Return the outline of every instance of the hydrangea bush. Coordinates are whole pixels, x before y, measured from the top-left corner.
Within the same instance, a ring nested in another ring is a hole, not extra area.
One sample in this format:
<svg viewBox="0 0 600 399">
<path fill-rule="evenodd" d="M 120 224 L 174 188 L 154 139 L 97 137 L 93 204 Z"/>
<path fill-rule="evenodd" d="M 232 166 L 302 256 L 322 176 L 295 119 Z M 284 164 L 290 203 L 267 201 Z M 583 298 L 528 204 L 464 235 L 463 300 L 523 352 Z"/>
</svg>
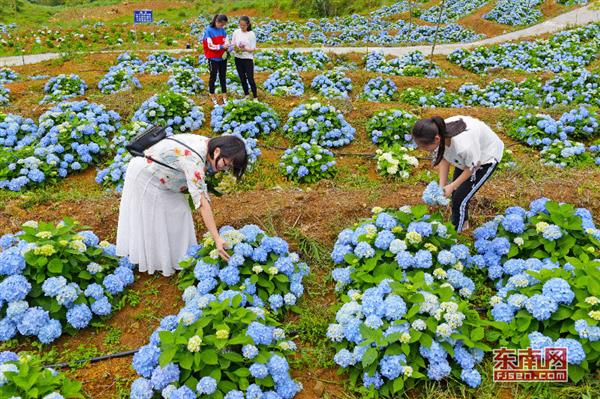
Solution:
<svg viewBox="0 0 600 399">
<path fill-rule="evenodd" d="M 387 61 L 382 51 L 369 53 L 366 57 L 365 62 L 365 69 L 369 71 L 400 76 L 408 76 L 427 77 L 431 78 L 441 76 L 442 70 L 434 63 L 426 59 L 424 55 L 419 51 L 414 51 L 406 55 Z"/>
<path fill-rule="evenodd" d="M 591 163 L 592 160 L 590 154 L 586 152 L 585 144 L 579 142 L 575 142 L 568 140 L 554 140 L 553 142 L 542 149 L 540 153 L 542 162 L 544 165 L 562 168 L 576 166 L 582 166 Z"/>
<path fill-rule="evenodd" d="M 418 118 L 414 115 L 400 109 L 391 109 L 381 111 L 372 116 L 367 123 L 367 131 L 371 136 L 372 142 L 384 148 L 399 144 L 408 148 L 414 148 L 415 146 L 411 133 L 412 127 Z"/>
<path fill-rule="evenodd" d="M 377 172 L 383 176 L 399 177 L 403 179 L 408 178 L 412 169 L 417 167 L 419 163 L 417 158 L 409 154 L 411 150 L 398 144 L 389 147 L 385 150 L 378 149 L 376 152 L 377 166 Z"/>
<path fill-rule="evenodd" d="M 548 115 L 544 114 L 538 114 L 526 113 L 517 117 L 511 124 L 507 132 L 509 136 L 517 140 L 530 146 L 539 148 L 552 143 L 553 139 L 565 140 L 567 138 L 566 134 L 558 122 Z"/>
<path fill-rule="evenodd" d="M 329 105 L 325 105 L 315 100 L 311 100 L 296 107 L 289 113 L 287 122 L 283 127 L 283 131 L 290 139 L 296 143 L 308 142 L 312 144 L 317 144 L 326 147 L 340 147 L 348 144 L 354 139 L 355 129 L 350 125 L 346 121 L 342 113 L 333 106 Z"/>
<path fill-rule="evenodd" d="M 487 269 L 489 278 L 493 280 L 508 279 L 528 269 L 537 270 L 543 268 L 546 260 L 563 265 L 574 259 L 585 261 L 596 258 L 600 252 L 600 230 L 596 228 L 591 214 L 587 209 L 574 207 L 568 204 L 560 204 L 543 197 L 530 203 L 529 210 L 516 206 L 508 208 L 505 213 L 477 228 L 474 232 L 476 254 L 471 260 L 478 267 Z M 510 262 L 515 258 L 518 262 Z"/>
<path fill-rule="evenodd" d="M 16 73 L 12 70 L 8 68 L 0 68 L 0 84 L 9 83 L 10 83 L 18 79 L 18 74 Z"/>
<path fill-rule="evenodd" d="M 63 74 L 50 78 L 44 87 L 44 91 L 47 95 L 40 101 L 40 104 L 60 102 L 73 97 L 84 95 L 87 88 L 86 83 L 77 75 L 73 74 L 69 75 Z"/>
<path fill-rule="evenodd" d="M 461 379 L 472 388 L 481 384 L 481 376 L 475 367 L 483 360 L 484 352 L 491 349 L 482 342 L 484 335 L 483 323 L 478 314 L 468 303 L 456 295 L 451 286 L 427 279 L 422 271 L 397 281 L 386 279 L 363 290 L 351 290 L 341 297 L 343 304 L 336 314 L 336 323 L 330 324 L 327 333 L 328 338 L 333 341 L 337 352 L 333 360 L 342 368 L 346 368 L 353 383 L 360 379 L 371 394 L 376 391 L 384 396 L 403 391 L 404 387 L 413 387 L 418 379 L 439 381 L 450 376 Z"/>
<path fill-rule="evenodd" d="M 0 169 L 0 188 L 7 188 L 13 191 L 19 191 L 30 186 L 43 183 L 58 177 L 63 178 L 73 171 L 83 170 L 93 163 L 97 162 L 103 152 L 107 149 L 109 141 L 108 137 L 114 133 L 120 125 L 120 116 L 112 110 L 107 110 L 101 105 L 82 101 L 62 103 L 44 113 L 40 118 L 36 136 L 42 137 L 30 146 L 15 150 L 0 147 L 0 157 L 6 166 Z"/>
<path fill-rule="evenodd" d="M 323 74 L 317 75 L 313 80 L 311 84 L 311 88 L 319 92 L 320 95 L 329 99 L 348 99 L 351 91 L 352 91 L 352 86 L 351 79 L 346 76 L 343 70 L 337 69 L 327 71 Z"/>
<path fill-rule="evenodd" d="M 387 102 L 392 101 L 398 92 L 397 88 L 395 84 L 391 79 L 379 77 L 370 79 L 365 85 L 361 97 L 369 101 L 376 102 Z"/>
<path fill-rule="evenodd" d="M 237 133 L 244 137 L 255 137 L 264 134 L 268 134 L 278 128 L 279 124 L 279 119 L 277 113 L 269 105 L 262 103 L 249 100 L 234 100 L 229 102 L 224 106 L 216 106 L 211 113 L 211 126 L 214 132 L 218 132 Z"/>
<path fill-rule="evenodd" d="M 157 396 L 176 398 L 210 397 L 232 399 L 269 397 L 292 399 L 303 387 L 291 378 L 285 353 L 295 350 L 296 346 L 293 341 L 286 341 L 283 329 L 259 307 L 244 308 L 245 299 L 236 292 L 217 297 L 209 294 L 200 296 L 193 313 L 186 311 L 163 319 L 159 327 L 152 336 L 150 344 L 143 347 L 133 356 L 133 367 L 140 376 L 132 385 L 130 398 L 134 399 L 151 398 Z"/>
<path fill-rule="evenodd" d="M 488 332 L 488 339 L 497 340 L 504 347 L 542 349 L 546 347 L 568 348 L 569 378 L 576 382 L 598 366 L 599 360 L 598 342 L 600 338 L 600 280 L 597 273 L 600 262 L 597 260 L 590 262 L 575 261 L 568 271 L 558 265 L 526 268 L 520 274 L 515 274 L 491 301 L 492 308 L 489 313 L 497 330 Z"/>
<path fill-rule="evenodd" d="M 26 222 L 22 227 L 22 233 L 4 235 L 0 239 L 0 320 L 0 341 L 6 341 L 18 335 L 35 337 L 44 344 L 54 341 L 65 331 L 73 333 L 88 326 L 95 316 L 103 317 L 111 314 L 115 304 L 123 290 L 134 281 L 131 263 L 125 258 L 116 258 L 116 246 L 102 241 L 91 231 L 83 231 L 80 225 L 72 220 L 66 219 L 57 225 L 48 223 Z"/>
<path fill-rule="evenodd" d="M 46 156 L 46 159 L 56 157 L 58 162 L 58 173 L 60 177 L 64 177 L 71 171 L 85 170 L 89 165 L 97 162 L 104 151 L 108 148 L 110 136 L 116 132 L 120 126 L 120 116 L 112 110 L 106 110 L 104 106 L 84 101 L 78 102 L 64 102 L 44 113 L 39 120 L 39 132 L 43 134 L 36 149 L 35 156 Z"/>
<path fill-rule="evenodd" d="M 281 158 L 279 166 L 283 173 L 288 179 L 303 183 L 314 183 L 320 180 L 334 177 L 336 173 L 334 154 L 330 151 L 316 144 L 303 143 L 285 151 Z"/>
<path fill-rule="evenodd" d="M 221 233 L 230 248 L 234 250 L 229 262 L 223 261 L 219 256 L 212 238 L 206 236 L 203 242 L 196 247 L 190 248 L 189 256 L 179 263 L 183 270 L 179 274 L 179 287 L 187 290 L 183 297 L 210 294 L 218 295 L 225 291 L 234 290 L 242 292 L 246 301 L 254 306 L 267 307 L 276 313 L 286 307 L 293 307 L 304 292 L 302 280 L 309 272 L 308 266 L 300 260 L 296 253 L 290 253 L 287 242 L 277 237 L 270 237 L 255 225 L 248 225 L 238 230 L 231 227 L 221 228 Z"/>
<path fill-rule="evenodd" d="M 98 89 L 104 94 L 110 94 L 129 90 L 133 88 L 143 88 L 139 80 L 135 75 L 135 70 L 130 67 L 125 67 L 118 65 L 110 68 L 107 74 L 103 76 L 103 77 L 98 84 Z"/>
<path fill-rule="evenodd" d="M 0 83 L 0 105 L 4 105 L 9 103 L 10 97 L 10 89 L 6 88 L 3 84 Z"/>
<path fill-rule="evenodd" d="M 296 72 L 290 69 L 279 69 L 270 75 L 264 83 L 264 87 L 270 94 L 278 96 L 284 96 L 289 95 L 296 96 L 300 96 L 304 94 L 304 85 L 301 76 Z"/>
<path fill-rule="evenodd" d="M 0 388 L 4 397 L 9 398 L 29 398 L 52 399 L 79 398 L 83 399 L 82 388 L 80 383 L 69 379 L 64 374 L 43 366 L 42 359 L 36 356 L 23 352 L 18 354 L 13 352 L 6 351 L 0 353 Z"/>
<path fill-rule="evenodd" d="M 182 94 L 171 91 L 165 91 L 146 100 L 135 113 L 133 117 L 133 121 L 139 121 L 154 125 L 160 125 L 166 128 L 167 133 L 189 132 L 200 129 L 204 121 L 204 115 L 201 108 L 195 104 L 192 100 Z"/>
<path fill-rule="evenodd" d="M 187 68 L 176 68 L 167 83 L 171 91 L 188 95 L 195 95 L 201 93 L 205 87 L 204 81 L 199 77 L 200 70 L 196 68 L 195 69 Z"/>
<path fill-rule="evenodd" d="M 473 281 L 461 273 L 470 256 L 469 248 L 459 243 L 452 225 L 443 223 L 442 214 L 428 215 L 426 207 L 421 205 L 413 207 L 404 207 L 397 211 L 374 209 L 373 217 L 341 232 L 331 254 L 334 263 L 343 265 L 332 271 L 338 293 L 343 291 L 342 304 L 336 314 L 336 322 L 329 326 L 327 335 L 336 348 L 335 362 L 342 368 L 347 369 L 353 384 L 361 378 L 364 388 L 372 394 L 375 390 L 380 394 L 389 395 L 415 385 L 415 379 L 429 379 L 438 381 L 451 375 L 460 378 L 473 388 L 480 384 L 481 376 L 475 367 L 490 348 L 483 343 L 485 324 L 474 309 L 462 298 L 469 298 L 475 289 Z"/>
<path fill-rule="evenodd" d="M 495 7 L 487 13 L 483 15 L 484 19 L 495 21 L 501 24 L 515 26 L 532 24 L 538 21 L 542 16 L 540 9 L 535 7 L 541 4 L 542 0 L 498 0 Z"/>
</svg>

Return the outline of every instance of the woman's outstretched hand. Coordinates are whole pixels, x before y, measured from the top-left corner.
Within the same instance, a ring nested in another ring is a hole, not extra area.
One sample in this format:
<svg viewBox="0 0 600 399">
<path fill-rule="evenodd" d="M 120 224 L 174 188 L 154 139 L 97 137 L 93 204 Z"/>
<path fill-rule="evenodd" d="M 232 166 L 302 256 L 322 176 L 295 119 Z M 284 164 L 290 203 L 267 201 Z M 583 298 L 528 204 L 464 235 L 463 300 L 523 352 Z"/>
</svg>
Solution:
<svg viewBox="0 0 600 399">
<path fill-rule="evenodd" d="M 218 251 L 219 255 L 223 260 L 228 261 L 230 257 L 226 250 L 226 242 L 222 239 L 220 235 L 216 237 L 215 242 L 216 247 Z"/>
</svg>

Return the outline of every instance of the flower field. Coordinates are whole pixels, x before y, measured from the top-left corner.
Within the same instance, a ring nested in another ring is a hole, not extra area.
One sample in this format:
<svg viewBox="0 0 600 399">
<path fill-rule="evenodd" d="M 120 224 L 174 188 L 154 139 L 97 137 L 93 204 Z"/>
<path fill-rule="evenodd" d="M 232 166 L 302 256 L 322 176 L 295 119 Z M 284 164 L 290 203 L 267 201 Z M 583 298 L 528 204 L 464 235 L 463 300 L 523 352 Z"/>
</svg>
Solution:
<svg viewBox="0 0 600 399">
<path fill-rule="evenodd" d="M 539 38 L 456 51 L 448 56 L 414 52 L 399 58 L 376 52 L 333 54 L 327 47 L 431 41 L 439 3 L 400 1 L 361 14 L 317 19 L 253 18 L 259 45 L 316 46 L 312 51 L 258 50 L 255 61 L 259 101 L 243 99 L 232 59 L 228 65 L 229 103 L 214 107 L 207 94 L 208 70 L 202 54 L 194 50 L 206 23 L 205 16 L 183 25 L 174 18 L 130 32 L 127 26 L 98 21 L 83 27 L 37 29 L 23 35 L 20 26 L 0 25 L 0 50 L 9 54 L 16 45 L 27 53 L 57 48 L 116 48 L 130 51 L 66 55 L 58 60 L 0 69 L 0 398 L 105 398 L 311 399 L 316 398 L 600 398 L 600 260 L 600 96 L 599 23 L 590 24 Z M 237 185 L 228 174 L 209 175 L 208 182 L 222 195 L 211 198 L 216 221 L 232 255 L 228 262 L 221 260 L 197 213 L 193 213 L 199 240 L 180 261 L 181 272 L 170 278 L 141 274 L 127 258 L 116 256 L 115 245 L 120 196 L 130 156 L 124 145 L 151 124 L 166 126 L 169 135 L 192 133 L 214 137 L 231 133 L 244 139 L 250 158 L 249 171 Z M 449 221 L 450 210 L 427 154 L 415 148 L 410 129 L 418 118 L 459 114 L 480 118 L 496 131 L 506 145 L 504 162 L 471 202 L 470 230 L 458 234 Z M 493 381 L 492 350 L 500 347 L 541 349 L 553 346 L 568 348 L 569 379 L 567 383 L 500 384 Z M 454 1 L 444 12 L 449 24 L 440 26 L 440 42 L 470 41 L 486 32 L 469 25 L 473 13 L 511 27 L 539 21 L 551 12 L 543 0 L 522 13 L 522 1 Z M 189 53 L 143 53 L 141 47 L 178 48 L 189 40 L 195 44 Z M 96 362 L 86 360 L 121 352 L 125 355 Z M 563 11 L 582 4 L 557 5 Z M 419 29 L 409 28 L 409 13 Z"/>
</svg>

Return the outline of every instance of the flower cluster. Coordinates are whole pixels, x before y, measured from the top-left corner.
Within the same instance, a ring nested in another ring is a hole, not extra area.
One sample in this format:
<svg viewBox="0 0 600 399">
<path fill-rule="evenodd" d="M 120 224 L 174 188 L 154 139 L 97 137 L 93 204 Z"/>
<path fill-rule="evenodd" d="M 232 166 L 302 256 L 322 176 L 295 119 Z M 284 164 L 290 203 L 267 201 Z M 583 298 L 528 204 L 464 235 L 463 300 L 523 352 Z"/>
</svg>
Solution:
<svg viewBox="0 0 600 399">
<path fill-rule="evenodd" d="M 110 94 L 129 90 L 133 87 L 140 89 L 142 86 L 139 80 L 135 75 L 135 69 L 130 66 L 124 66 L 120 64 L 110 68 L 107 74 L 105 74 L 98 84 L 98 89 L 104 94 Z"/>
<path fill-rule="evenodd" d="M 352 90 L 352 86 L 351 79 L 346 76 L 343 70 L 336 69 L 325 72 L 324 74 L 317 75 L 313 80 L 311 84 L 311 88 L 318 91 L 323 97 L 331 99 L 348 99 L 349 95 Z"/>
<path fill-rule="evenodd" d="M 252 138 L 264 134 L 268 134 L 278 128 L 279 124 L 279 119 L 275 111 L 268 105 L 263 103 L 247 100 L 234 100 L 229 102 L 224 106 L 217 106 L 211 113 L 211 128 L 216 132 L 236 133 L 244 137 Z"/>
<path fill-rule="evenodd" d="M 428 184 L 423 193 L 422 198 L 424 202 L 428 205 L 435 206 L 447 206 L 450 202 L 448 198 L 446 197 L 444 192 L 442 188 L 436 181 L 433 181 Z"/>
<path fill-rule="evenodd" d="M 60 102 L 61 101 L 78 96 L 83 96 L 87 88 L 86 83 L 78 76 L 74 74 L 68 75 L 63 74 L 50 78 L 44 86 L 44 92 L 48 94 L 40 101 L 40 104 Z"/>
<path fill-rule="evenodd" d="M 521 25 L 529 25 L 538 21 L 542 16 L 540 9 L 534 7 L 541 4 L 542 0 L 498 0 L 495 7 L 489 12 L 483 15 L 484 19 L 495 21 L 501 24 L 516 26 Z"/>
<path fill-rule="evenodd" d="M 370 118 L 367 124 L 367 131 L 370 135 L 373 143 L 385 148 L 398 144 L 410 148 L 414 148 L 415 146 L 411 133 L 412 127 L 417 120 L 416 116 L 408 112 L 398 109 L 389 109 L 378 112 Z"/>
<path fill-rule="evenodd" d="M 187 304 L 178 314 L 165 317 L 152 335 L 149 344 L 144 346 L 133 356 L 133 367 L 140 377 L 132 383 L 130 399 L 144 399 L 160 395 L 164 397 L 192 399 L 211 396 L 229 399 L 258 398 L 272 398 L 291 399 L 302 389 L 302 385 L 291 378 L 289 365 L 284 354 L 296 350 L 295 342 L 286 339 L 284 331 L 261 307 L 245 307 L 246 299 L 236 291 L 226 291 L 217 296 L 210 294 L 191 294 L 186 290 L 183 296 L 188 298 Z"/>
<path fill-rule="evenodd" d="M 132 157 L 125 147 L 128 142 L 134 137 L 140 134 L 148 128 L 148 124 L 141 122 L 131 122 L 120 129 L 111 140 L 110 146 L 110 150 L 115 152 L 114 157 L 107 163 L 103 169 L 98 169 L 95 180 L 99 184 L 110 190 L 114 190 L 117 192 L 121 192 L 124 182 L 125 174 L 128 164 Z"/>
<path fill-rule="evenodd" d="M 17 335 L 36 337 L 40 342 L 47 344 L 57 339 L 65 331 L 72 333 L 88 326 L 94 316 L 108 316 L 122 291 L 134 281 L 133 266 L 126 258 L 116 258 L 116 246 L 102 241 L 91 231 L 81 231 L 79 224 L 68 218 L 57 225 L 30 221 L 23 224 L 22 231 L 14 235 L 10 234 L 1 237 L 0 268 L 0 324 L 0 341 L 7 341 Z"/>
<path fill-rule="evenodd" d="M 409 171 L 418 166 L 418 159 L 410 154 L 410 149 L 397 144 L 386 148 L 386 151 L 380 149 L 376 150 L 377 168 L 378 173 L 384 176 L 400 177 L 400 178 L 405 179 L 409 177 Z"/>
<path fill-rule="evenodd" d="M 264 88 L 271 94 L 279 96 L 291 95 L 294 96 L 300 96 L 304 94 L 304 85 L 301 76 L 296 72 L 290 69 L 278 69 L 268 77 L 264 84 Z"/>
<path fill-rule="evenodd" d="M 577 70 L 593 61 L 594 55 L 598 50 L 598 42 L 597 38 L 600 33 L 600 24 L 596 23 L 579 28 L 558 33 L 554 35 L 549 39 L 540 39 L 533 41 L 521 41 L 517 43 L 504 43 L 487 47 L 479 47 L 472 50 L 457 49 L 448 56 L 448 60 L 476 73 L 485 73 L 492 69 L 514 69 L 528 72 L 551 71 L 557 73 Z"/>
<path fill-rule="evenodd" d="M 144 102 L 135 113 L 132 120 L 144 122 L 154 125 L 160 125 L 166 128 L 167 133 L 173 133 L 188 132 L 198 130 L 202 125 L 204 121 L 204 115 L 201 108 L 195 104 L 192 100 L 182 94 L 171 91 L 166 91 L 152 97 Z"/>
<path fill-rule="evenodd" d="M 599 116 L 595 111 L 588 107 L 582 105 L 577 108 L 575 108 L 563 114 L 560 118 L 558 122 L 562 127 L 568 137 L 575 139 L 583 139 L 598 135 L 600 132 Z"/>
<path fill-rule="evenodd" d="M 414 51 L 400 58 L 395 58 L 389 61 L 386 60 L 382 51 L 367 53 L 365 64 L 366 70 L 374 72 L 401 76 L 438 77 L 441 75 L 442 71 L 437 65 L 430 61 L 426 60 L 424 55 L 419 51 Z"/>
<path fill-rule="evenodd" d="M 18 149 L 34 144 L 39 137 L 38 131 L 38 127 L 32 119 L 26 118 L 16 115 L 11 114 L 5 115 L 0 112 L 0 147 L 6 147 Z"/>
<path fill-rule="evenodd" d="M 172 92 L 190 95 L 198 94 L 204 90 L 205 86 L 204 81 L 199 77 L 200 70 L 197 68 L 175 68 L 167 83 L 167 84 Z"/>
<path fill-rule="evenodd" d="M 310 102 L 301 104 L 296 107 L 289 113 L 287 122 L 283 127 L 284 133 L 292 140 L 296 143 L 308 142 L 312 144 L 317 144 L 326 147 L 339 147 L 349 144 L 354 138 L 355 130 L 345 119 L 342 113 L 333 106 L 329 105 L 325 105 L 315 100 L 311 100 Z"/>
<path fill-rule="evenodd" d="M 404 207 L 394 213 L 375 208 L 373 218 L 358 225 L 354 230 L 346 229 L 340 233 L 332 254 L 335 263 L 343 263 L 348 266 L 335 268 L 332 274 L 337 283 L 336 290 L 341 291 L 349 285 L 350 289 L 341 297 L 343 304 L 336 313 L 336 323 L 330 324 L 327 335 L 338 351 L 333 359 L 340 367 L 348 369 L 352 380 L 362 379 L 364 387 L 386 395 L 400 391 L 409 378 L 440 380 L 450 375 L 454 365 L 459 367 L 462 380 L 472 387 L 480 385 L 481 377 L 475 366 L 482 361 L 484 352 L 491 349 L 481 342 L 484 333 L 478 314 L 461 296 L 469 297 L 475 288 L 473 281 L 462 275 L 463 262 L 468 262 L 469 248 L 457 243 L 457 237 L 451 228 L 441 222 L 441 215 L 427 215 L 424 206 Z"/>
<path fill-rule="evenodd" d="M 64 374 L 43 366 L 43 362 L 40 357 L 24 352 L 18 354 L 13 352 L 6 351 L 0 353 L 0 386 L 3 396 L 7 398 L 22 398 L 34 397 L 42 399 L 54 399 L 77 398 L 83 397 L 81 384 L 75 381 L 68 379 Z"/>
<path fill-rule="evenodd" d="M 370 79 L 365 85 L 361 97 L 369 101 L 376 102 L 386 102 L 391 101 L 398 92 L 397 88 L 395 84 L 391 79 L 379 77 Z"/>
<path fill-rule="evenodd" d="M 12 70 L 8 68 L 0 68 L 0 84 L 9 83 L 10 83 L 18 79 L 18 75 Z"/>
<path fill-rule="evenodd" d="M 297 254 L 289 252 L 288 245 L 282 238 L 270 237 L 255 225 L 248 225 L 238 230 L 228 226 L 221 228 L 220 233 L 233 252 L 229 261 L 225 262 L 220 258 L 214 242 L 207 234 L 201 245 L 190 248 L 189 256 L 179 264 L 183 269 L 179 274 L 179 286 L 189 292 L 194 292 L 199 296 L 207 294 L 219 294 L 233 290 L 242 292 L 248 303 L 254 306 L 267 307 L 276 313 L 287 307 L 293 307 L 304 292 L 302 280 L 309 272 L 308 266 L 301 262 Z"/>
<path fill-rule="evenodd" d="M 336 172 L 335 168 L 336 162 L 334 159 L 334 154 L 330 151 L 316 144 L 303 143 L 285 151 L 281 158 L 280 167 L 283 173 L 288 179 L 304 183 L 313 183 L 319 180 L 334 177 Z"/>
</svg>

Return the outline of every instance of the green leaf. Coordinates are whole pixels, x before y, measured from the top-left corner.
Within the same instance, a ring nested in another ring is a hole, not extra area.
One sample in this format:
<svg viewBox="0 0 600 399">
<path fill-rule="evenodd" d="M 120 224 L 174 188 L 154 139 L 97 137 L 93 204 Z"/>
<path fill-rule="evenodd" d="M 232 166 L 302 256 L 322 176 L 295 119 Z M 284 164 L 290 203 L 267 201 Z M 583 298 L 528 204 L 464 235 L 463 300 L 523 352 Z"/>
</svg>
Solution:
<svg viewBox="0 0 600 399">
<path fill-rule="evenodd" d="M 479 341 L 483 339 L 485 334 L 484 328 L 478 327 L 471 331 L 471 340 L 475 341 Z"/>
<path fill-rule="evenodd" d="M 207 349 L 203 351 L 202 350 L 201 355 L 202 359 L 206 364 L 211 365 L 215 365 L 219 364 L 219 361 L 217 352 L 213 349 Z"/>
<path fill-rule="evenodd" d="M 378 351 L 374 348 L 368 348 L 363 357 L 362 362 L 363 368 L 366 368 L 370 366 L 377 359 L 378 355 Z"/>
<path fill-rule="evenodd" d="M 63 263 L 60 259 L 56 258 L 53 258 L 48 264 L 47 268 L 49 272 L 53 273 L 58 274 L 62 273 L 63 269 Z M 41 257 L 40 260 L 42 259 Z"/>
</svg>

